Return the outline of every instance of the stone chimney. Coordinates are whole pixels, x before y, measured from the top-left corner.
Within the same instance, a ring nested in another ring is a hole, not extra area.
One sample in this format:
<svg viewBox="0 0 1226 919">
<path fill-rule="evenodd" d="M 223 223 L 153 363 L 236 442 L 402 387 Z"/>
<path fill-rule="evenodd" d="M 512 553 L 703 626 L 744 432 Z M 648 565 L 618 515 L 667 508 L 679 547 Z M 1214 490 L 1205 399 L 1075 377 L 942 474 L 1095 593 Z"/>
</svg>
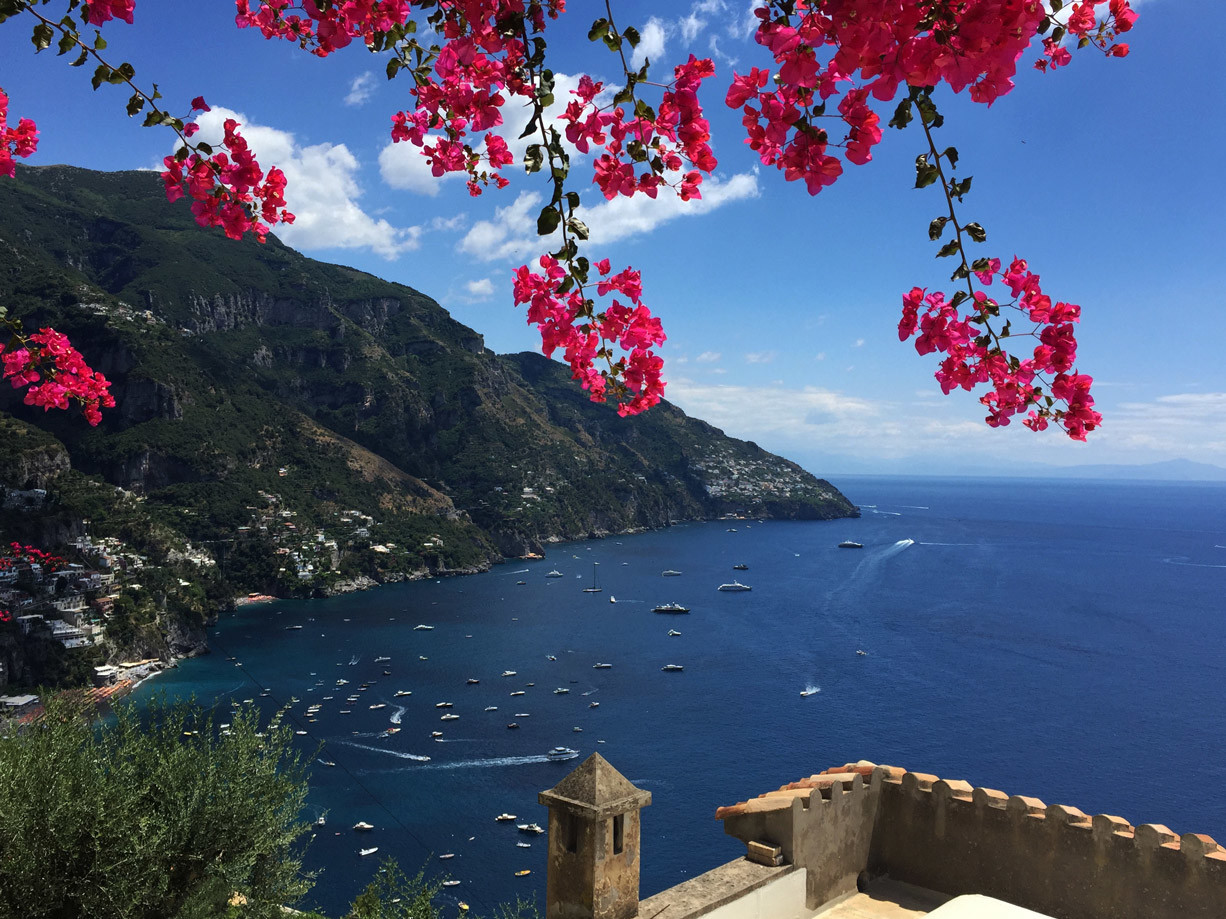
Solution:
<svg viewBox="0 0 1226 919">
<path fill-rule="evenodd" d="M 651 803 L 651 793 L 635 787 L 600 755 L 594 753 L 553 788 L 538 794 L 539 802 L 549 808 L 546 919 L 631 919 L 638 914 L 640 862 L 640 810 Z"/>
</svg>

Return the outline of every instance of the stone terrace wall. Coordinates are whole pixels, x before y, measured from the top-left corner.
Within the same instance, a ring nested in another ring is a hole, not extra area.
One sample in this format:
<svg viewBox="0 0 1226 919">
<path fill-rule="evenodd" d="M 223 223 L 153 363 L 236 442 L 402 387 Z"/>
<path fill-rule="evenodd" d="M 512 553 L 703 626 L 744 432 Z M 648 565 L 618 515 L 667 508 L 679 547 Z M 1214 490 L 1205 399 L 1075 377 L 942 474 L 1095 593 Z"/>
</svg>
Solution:
<svg viewBox="0 0 1226 919">
<path fill-rule="evenodd" d="M 1226 851 L 1206 835 L 1189 834 L 1179 837 L 1159 824 L 1133 827 L 1121 818 L 1102 815 L 1089 817 L 1077 809 L 987 789 L 974 789 L 968 783 L 861 762 L 827 771 L 719 811 L 727 833 L 748 842 L 763 842 L 783 848 L 784 861 L 807 869 L 807 905 L 811 909 L 856 889 L 858 882 L 883 875 L 950 895 L 982 893 L 1062 919 L 1221 919 L 1226 916 Z"/>
</svg>

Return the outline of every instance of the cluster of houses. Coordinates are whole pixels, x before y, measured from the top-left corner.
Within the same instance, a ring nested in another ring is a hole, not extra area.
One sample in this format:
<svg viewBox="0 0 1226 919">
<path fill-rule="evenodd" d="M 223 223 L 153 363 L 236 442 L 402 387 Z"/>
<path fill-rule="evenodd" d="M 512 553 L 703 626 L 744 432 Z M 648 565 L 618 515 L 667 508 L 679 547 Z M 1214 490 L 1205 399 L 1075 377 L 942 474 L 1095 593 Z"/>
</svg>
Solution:
<svg viewBox="0 0 1226 919">
<path fill-rule="evenodd" d="M 710 496 L 734 500 L 739 499 L 751 504 L 768 496 L 781 498 L 796 497 L 810 490 L 811 483 L 800 469 L 781 469 L 775 456 L 759 461 L 737 457 L 729 450 L 715 449 L 701 460 L 691 462 L 690 469 L 703 480 L 705 489 Z"/>
<path fill-rule="evenodd" d="M 36 560 L 18 559 L 0 567 L 0 612 L 6 614 L 2 618 L 17 625 L 22 635 L 43 634 L 69 648 L 86 647 L 101 641 L 105 634 L 105 620 L 109 615 L 118 596 L 114 591 L 116 576 L 109 563 L 114 560 L 83 537 L 77 541 L 77 547 L 94 550 L 98 568 L 88 568 L 83 564 L 48 565 Z"/>
</svg>

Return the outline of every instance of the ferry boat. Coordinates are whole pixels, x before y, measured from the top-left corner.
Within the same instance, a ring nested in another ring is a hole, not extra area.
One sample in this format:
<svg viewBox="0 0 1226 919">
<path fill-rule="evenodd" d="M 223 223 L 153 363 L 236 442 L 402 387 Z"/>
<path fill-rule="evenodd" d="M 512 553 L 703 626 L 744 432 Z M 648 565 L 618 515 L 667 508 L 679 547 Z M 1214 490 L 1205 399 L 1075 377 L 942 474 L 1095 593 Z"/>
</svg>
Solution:
<svg viewBox="0 0 1226 919">
<path fill-rule="evenodd" d="M 738 581 L 734 580 L 733 582 L 720 585 L 717 590 L 725 592 L 742 592 L 751 591 L 753 587 L 742 584 Z"/>
<path fill-rule="evenodd" d="M 656 613 L 671 613 L 676 614 L 689 613 L 691 609 L 675 602 L 668 603 L 655 606 L 652 611 Z"/>
</svg>

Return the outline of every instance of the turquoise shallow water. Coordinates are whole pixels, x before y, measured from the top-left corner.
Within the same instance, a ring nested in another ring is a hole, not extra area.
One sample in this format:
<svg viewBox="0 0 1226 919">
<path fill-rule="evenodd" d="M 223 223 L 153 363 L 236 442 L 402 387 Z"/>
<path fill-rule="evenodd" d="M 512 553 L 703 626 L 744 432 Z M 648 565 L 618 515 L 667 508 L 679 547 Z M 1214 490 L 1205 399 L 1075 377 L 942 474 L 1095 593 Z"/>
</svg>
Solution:
<svg viewBox="0 0 1226 919">
<path fill-rule="evenodd" d="M 714 523 L 555 547 L 544 561 L 507 564 L 485 575 L 394 586 L 328 600 L 269 604 L 223 620 L 211 637 L 216 653 L 188 662 L 141 688 L 138 699 L 158 690 L 219 702 L 252 698 L 271 709 L 291 699 L 303 749 L 338 765 L 313 765 L 309 816 L 327 814 L 306 861 L 323 872 L 309 903 L 339 914 L 377 868 L 360 845 L 462 881 L 447 894 L 484 909 L 519 895 L 544 899 L 544 841 L 493 820 L 502 811 L 545 824 L 536 796 L 579 762 L 551 763 L 543 755 L 556 744 L 601 754 L 655 798 L 644 816 L 642 894 L 647 895 L 741 854 L 713 817 L 713 810 L 831 765 L 866 758 L 1079 807 L 1226 839 L 1226 695 L 1226 516 L 1226 488 L 1213 486 L 849 477 L 836 482 L 865 512 L 860 520 L 805 523 Z M 651 606 L 675 600 L 693 608 L 689 615 L 653 615 Z M 716 586 L 735 577 L 754 587 L 750 593 L 719 593 Z M 603 593 L 586 595 L 595 563 Z M 369 835 L 348 829 L 360 819 L 377 826 Z M 843 538 L 864 543 L 862 551 L 835 548 Z M 305 721 L 307 705 L 322 705 L 315 724 Z"/>
</svg>

